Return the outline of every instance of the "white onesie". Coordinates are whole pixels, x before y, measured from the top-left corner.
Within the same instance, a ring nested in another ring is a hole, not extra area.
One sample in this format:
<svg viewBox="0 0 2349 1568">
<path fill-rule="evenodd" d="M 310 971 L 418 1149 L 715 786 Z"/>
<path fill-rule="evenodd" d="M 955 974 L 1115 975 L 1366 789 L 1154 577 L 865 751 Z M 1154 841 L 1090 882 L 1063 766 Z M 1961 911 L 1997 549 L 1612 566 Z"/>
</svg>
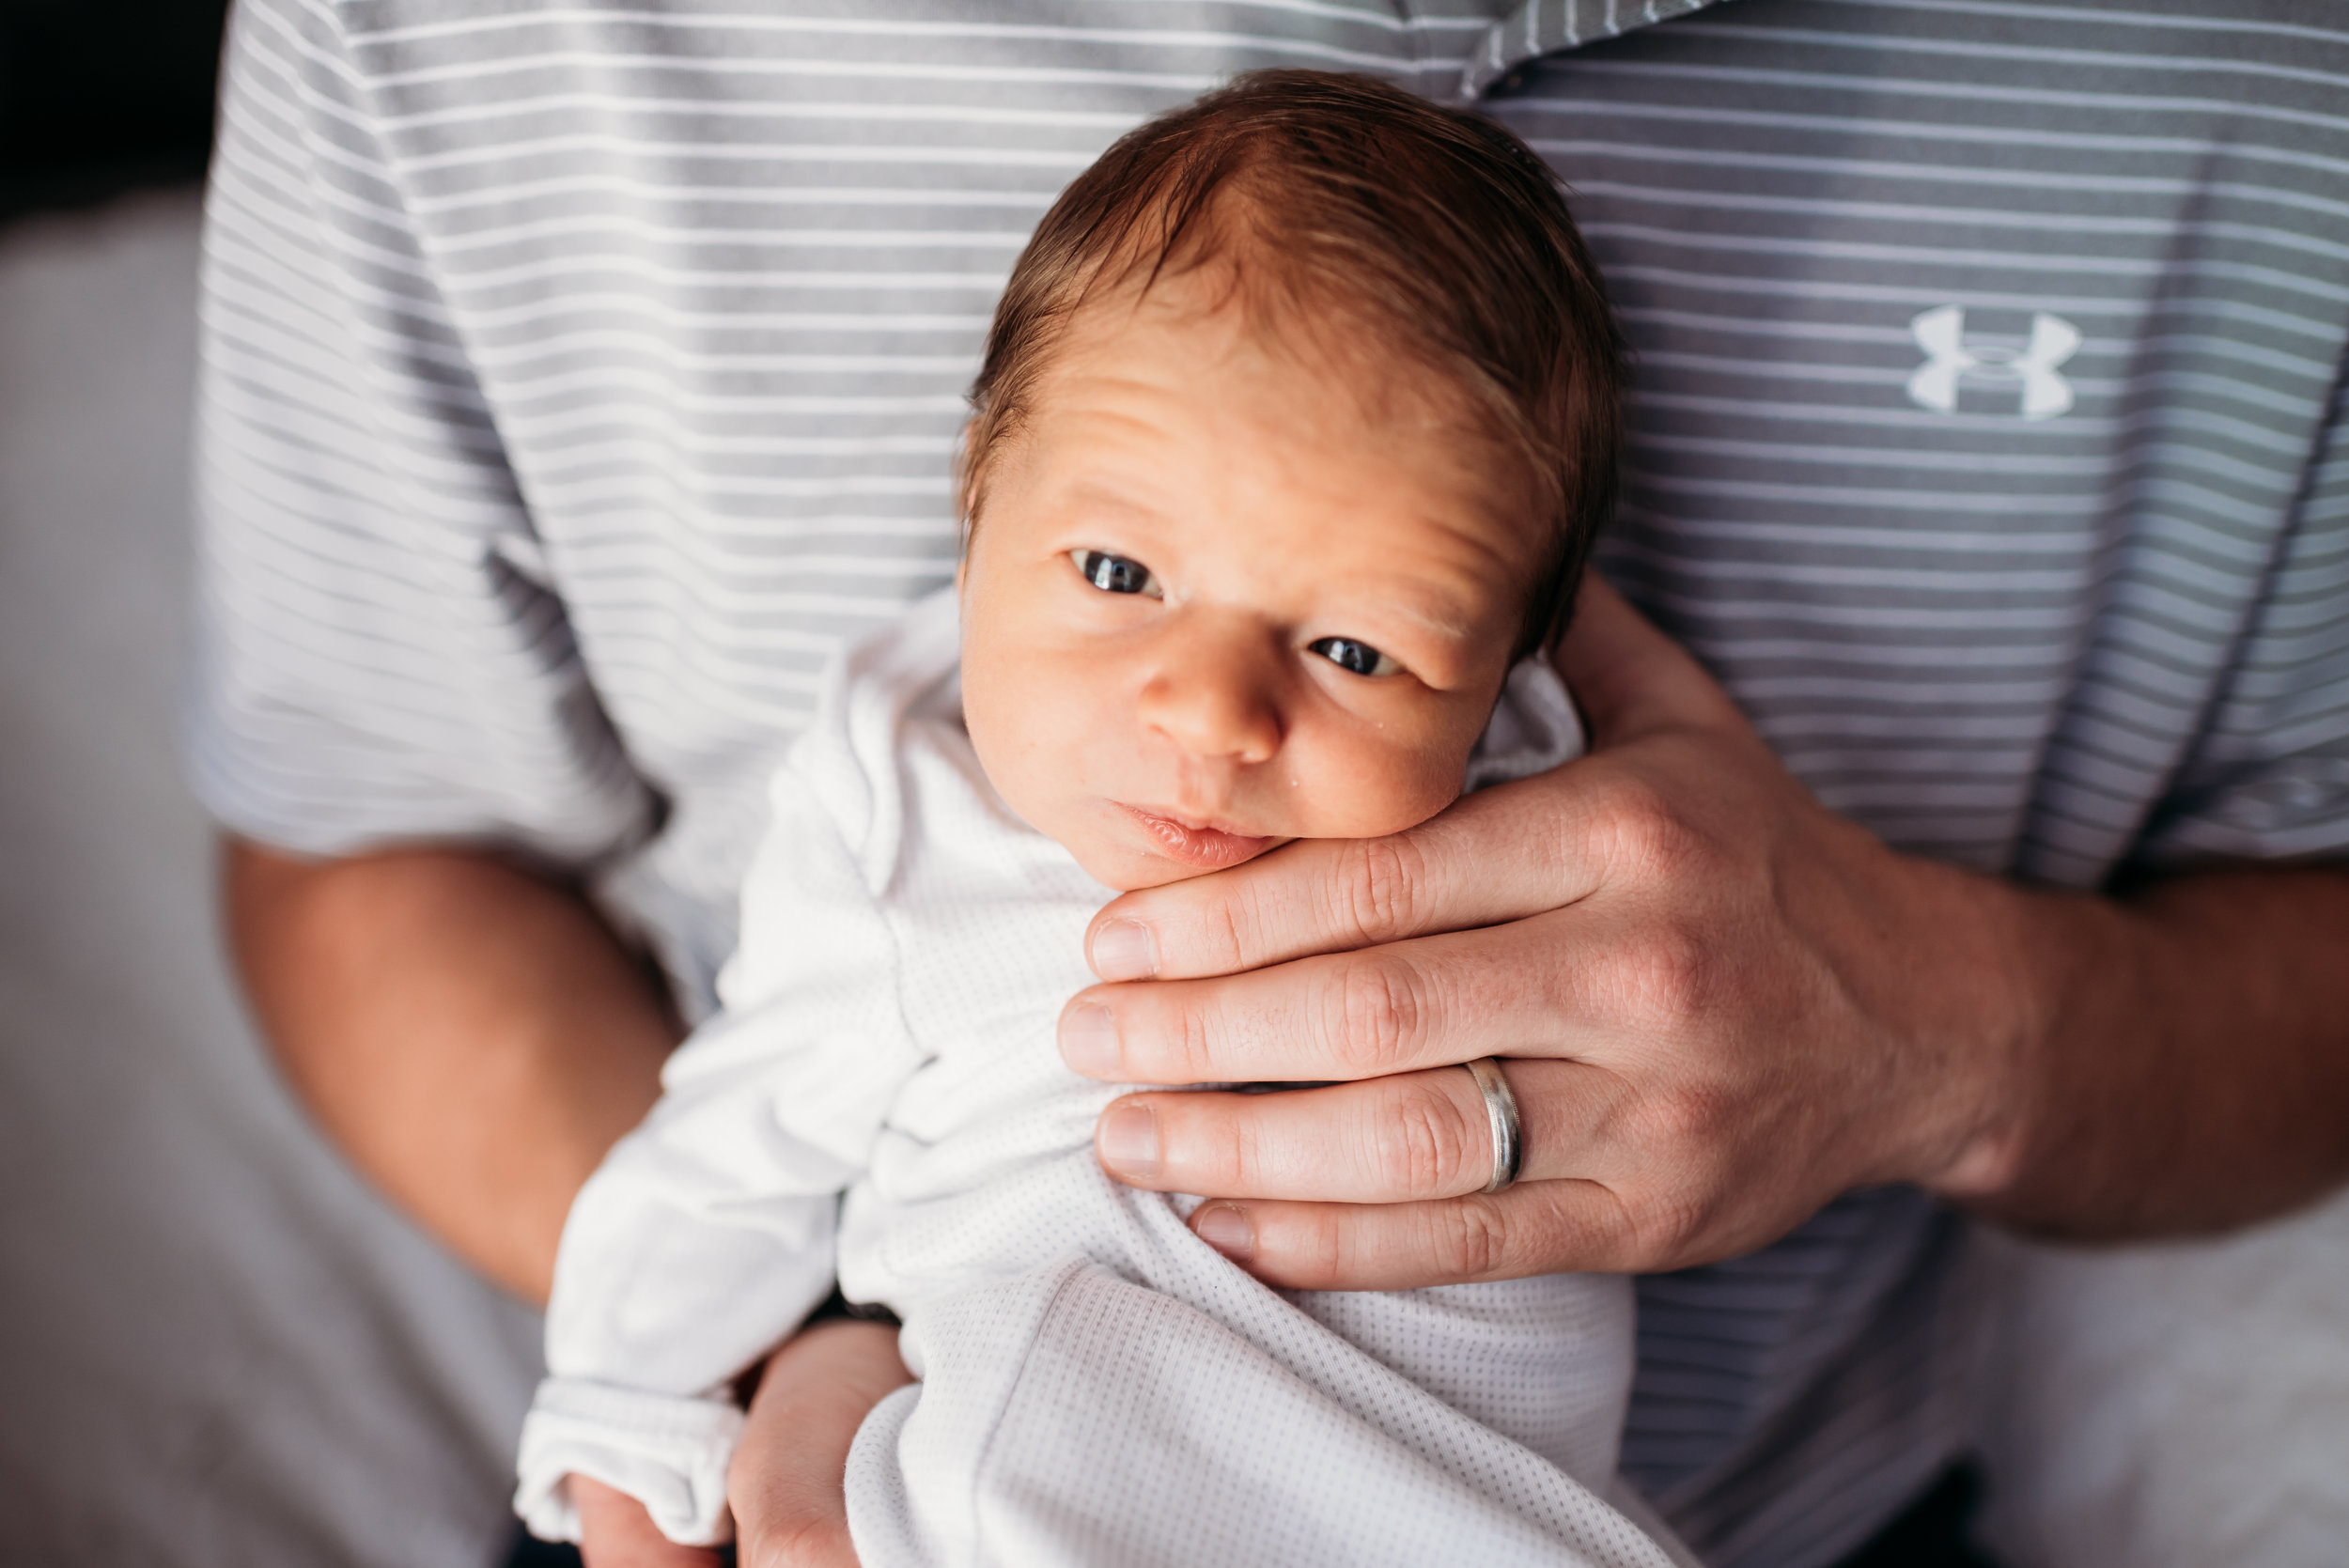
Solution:
<svg viewBox="0 0 2349 1568">
<path fill-rule="evenodd" d="M 564 1476 L 590 1474 L 638 1497 L 672 1539 L 707 1544 L 725 1534 L 724 1471 L 741 1423 L 728 1382 L 787 1334 L 832 1288 L 897 1312 L 905 1361 L 921 1380 L 883 1401 L 860 1430 L 847 1473 L 851 1533 L 865 1568 L 1006 1565 L 1664 1564 L 1675 1558 L 1617 1509 L 1644 1513 L 1613 1471 L 1631 1372 L 1631 1293 L 1622 1278 L 1570 1276 L 1393 1293 L 1284 1293 L 1256 1283 L 1183 1224 L 1197 1200 L 1130 1190 L 1103 1176 L 1092 1149 L 1095 1118 L 1120 1089 L 1078 1079 L 1059 1060 L 1054 1025 L 1066 999 L 1091 983 L 1081 939 L 1111 893 L 1011 813 L 984 778 L 960 721 L 957 607 L 951 591 L 926 600 L 836 664 L 819 715 L 776 775 L 772 824 L 745 880 L 740 946 L 719 983 L 723 1008 L 667 1064 L 662 1100 L 583 1188 L 564 1231 L 548 1325 L 548 1374 L 523 1429 L 517 1509 L 540 1536 L 577 1538 Z M 1470 775 L 1472 784 L 1535 772 L 1579 748 L 1572 709 L 1546 664 L 1516 671 Z"/>
</svg>

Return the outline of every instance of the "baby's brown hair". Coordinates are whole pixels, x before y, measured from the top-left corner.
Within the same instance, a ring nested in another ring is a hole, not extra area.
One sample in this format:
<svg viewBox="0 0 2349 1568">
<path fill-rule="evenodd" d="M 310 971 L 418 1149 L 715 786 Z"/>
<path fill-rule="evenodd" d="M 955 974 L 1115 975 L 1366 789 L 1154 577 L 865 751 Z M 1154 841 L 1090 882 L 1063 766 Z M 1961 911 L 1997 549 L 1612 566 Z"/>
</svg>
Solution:
<svg viewBox="0 0 2349 1568">
<path fill-rule="evenodd" d="M 978 517 L 991 456 L 1019 425 L 1065 325 L 1098 287 L 1225 262 L 1255 319 L 1270 331 L 1338 320 L 1416 360 L 1453 390 L 1468 418 L 1517 461 L 1545 529 L 1545 556 L 1535 566 L 1519 654 L 1540 647 L 1561 629 L 1594 536 L 1611 513 L 1617 484 L 1623 344 L 1598 276 L 1550 170 L 1513 134 L 1492 121 L 1363 75 L 1290 70 L 1255 71 L 1128 132 L 1061 194 L 1019 258 L 992 321 L 959 470 L 960 501 L 966 528 Z"/>
</svg>

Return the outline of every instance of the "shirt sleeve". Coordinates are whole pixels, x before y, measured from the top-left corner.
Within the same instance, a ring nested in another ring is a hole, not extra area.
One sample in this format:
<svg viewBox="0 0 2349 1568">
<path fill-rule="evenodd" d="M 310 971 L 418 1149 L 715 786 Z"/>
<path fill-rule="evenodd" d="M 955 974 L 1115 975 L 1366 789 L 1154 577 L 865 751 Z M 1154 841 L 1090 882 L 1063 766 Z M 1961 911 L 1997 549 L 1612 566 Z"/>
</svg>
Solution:
<svg viewBox="0 0 2349 1568">
<path fill-rule="evenodd" d="M 678 1050 L 664 1072 L 662 1098 L 646 1124 L 617 1145 L 574 1203 L 562 1240 L 547 1328 L 547 1373 L 522 1431 L 516 1508 L 533 1531 L 549 1539 L 577 1539 L 566 1478 L 585 1473 L 637 1497 L 670 1539 L 701 1545 L 725 1537 L 724 1475 L 742 1423 L 730 1393 L 731 1380 L 786 1336 L 832 1290 L 838 1194 L 862 1172 L 896 1088 L 919 1063 L 900 1011 L 894 937 L 824 798 L 842 783 L 808 776 L 828 749 L 801 745 L 774 784 L 774 823 L 745 881 L 742 947 L 719 982 L 723 1010 Z"/>
<path fill-rule="evenodd" d="M 2339 859 L 2349 854 L 2349 375 L 2337 383 L 2334 404 L 2291 530 L 2279 541 L 2267 587 L 2203 727 L 2199 746 L 2148 825 L 2139 863 L 2163 867 L 2213 860 Z"/>
<path fill-rule="evenodd" d="M 625 758 L 588 684 L 560 600 L 547 589 L 537 539 L 489 408 L 410 216 L 400 171 L 371 119 L 369 78 L 342 32 L 337 8 L 313 0 L 243 0 L 231 22 L 207 224 L 197 444 L 197 642 L 186 722 L 191 773 L 207 807 L 230 829 L 298 851 L 333 854 L 381 840 L 488 836 L 572 862 L 615 846 L 649 819 L 653 797 Z"/>
</svg>

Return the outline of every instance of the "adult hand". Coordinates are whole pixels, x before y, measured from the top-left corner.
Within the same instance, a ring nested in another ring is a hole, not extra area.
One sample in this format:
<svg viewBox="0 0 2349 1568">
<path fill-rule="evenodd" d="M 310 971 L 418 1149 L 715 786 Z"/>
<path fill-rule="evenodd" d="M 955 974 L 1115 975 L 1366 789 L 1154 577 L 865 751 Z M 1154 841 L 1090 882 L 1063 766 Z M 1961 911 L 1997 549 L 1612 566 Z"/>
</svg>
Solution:
<svg viewBox="0 0 2349 1568">
<path fill-rule="evenodd" d="M 1846 1188 L 1908 1179 L 1957 1193 L 1994 1188 L 2010 1172 L 2021 1117 L 2015 1064 L 2032 1028 L 2026 893 L 1898 853 L 1812 800 L 1695 662 L 1594 578 L 1559 660 L 1594 734 L 1592 754 L 1547 775 L 1473 795 L 1418 829 L 1380 841 L 1300 843 L 1230 872 L 1121 896 L 1090 927 L 1088 956 L 1106 981 L 1073 999 L 1060 1023 L 1065 1058 L 1093 1078 L 1159 1084 L 1337 1079 L 1334 1086 L 1270 1095 L 1160 1092 L 1120 1098 L 1101 1117 L 1096 1147 L 1109 1172 L 1136 1187 L 1212 1195 L 1192 1219 L 1199 1234 L 1270 1282 L 1299 1288 L 1390 1288 L 1572 1269 L 1649 1271 L 1695 1265 L 1766 1245 Z M 1492 1158 L 1483 1100 L 1460 1062 L 1500 1055 L 1523 1115 L 1526 1155 L 1518 1186 L 1485 1197 Z"/>
</svg>

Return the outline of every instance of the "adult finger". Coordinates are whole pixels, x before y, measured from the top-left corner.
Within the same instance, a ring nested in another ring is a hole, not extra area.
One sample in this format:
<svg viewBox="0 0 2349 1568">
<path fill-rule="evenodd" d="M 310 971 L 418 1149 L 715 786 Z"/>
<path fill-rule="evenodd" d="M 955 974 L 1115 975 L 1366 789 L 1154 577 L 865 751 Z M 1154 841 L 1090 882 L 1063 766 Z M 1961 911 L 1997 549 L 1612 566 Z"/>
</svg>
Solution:
<svg viewBox="0 0 2349 1568">
<path fill-rule="evenodd" d="M 1273 1094 L 1159 1092 L 1128 1095 L 1108 1107 L 1097 1128 L 1097 1152 L 1108 1173 L 1129 1185 L 1156 1190 L 1345 1203 L 1392 1203 L 1476 1193 L 1491 1180 L 1495 1160 L 1487 1106 L 1473 1076 L 1457 1066 Z M 1612 1176 L 1626 1168 L 1615 1133 L 1632 1095 L 1621 1079 L 1603 1069 L 1571 1062 L 1519 1060 L 1501 1063 L 1519 1110 L 1523 1148 L 1520 1182 Z"/>
<path fill-rule="evenodd" d="M 1553 656 L 1590 728 L 1594 751 L 1597 751 L 1663 727 L 1698 725 L 1746 729 L 1745 722 L 1721 688 L 1688 651 L 1651 624 L 1595 573 L 1586 575 L 1568 630 Z"/>
<path fill-rule="evenodd" d="M 1190 1219 L 1194 1232 L 1263 1281 L 1280 1288 L 1323 1290 L 1392 1290 L 1568 1271 L 1626 1272 L 1640 1265 L 1642 1247 L 1627 1207 L 1609 1186 L 1590 1180 L 1523 1182 L 1501 1193 L 1400 1204 L 1370 1205 L 1220 1200 L 1202 1205 Z"/>
<path fill-rule="evenodd" d="M 1072 1069 L 1097 1079 L 1176 1085 L 1214 1082 L 1356 1080 L 1468 1061 L 1483 1056 L 1570 1056 L 1578 1035 L 1552 981 L 1577 973 L 1557 962 L 1556 916 L 1487 929 L 1426 937 L 1362 951 L 1309 957 L 1269 969 L 1211 979 L 1097 986 L 1079 993 L 1065 1008 L 1058 1027 L 1062 1055 Z"/>
<path fill-rule="evenodd" d="M 1206 979 L 1095 986 L 1072 998 L 1060 1017 L 1061 1053 L 1072 1069 L 1102 1080 L 1185 1086 L 1204 1083 L 1351 1081 L 1470 1061 L 1479 1057 L 1593 1059 L 1656 1006 L 1689 1011 L 1706 1004 L 1703 955 L 1685 939 L 1658 956 L 1656 934 L 1628 910 L 1592 902 L 1491 927 L 1415 939 L 1368 950 L 1308 957 L 1268 969 Z"/>
<path fill-rule="evenodd" d="M 1314 955 L 1354 950 L 1429 933 L 1499 924 L 1569 901 L 1589 888 L 1587 831 L 1600 822 L 1604 802 L 1550 797 L 1519 784 L 1480 792 L 1416 828 L 1377 840 L 1304 840 L 1227 871 L 1126 894 L 1105 907 L 1087 929 L 1087 961 L 1103 980 L 1175 979 L 1227 974 Z"/>
</svg>

